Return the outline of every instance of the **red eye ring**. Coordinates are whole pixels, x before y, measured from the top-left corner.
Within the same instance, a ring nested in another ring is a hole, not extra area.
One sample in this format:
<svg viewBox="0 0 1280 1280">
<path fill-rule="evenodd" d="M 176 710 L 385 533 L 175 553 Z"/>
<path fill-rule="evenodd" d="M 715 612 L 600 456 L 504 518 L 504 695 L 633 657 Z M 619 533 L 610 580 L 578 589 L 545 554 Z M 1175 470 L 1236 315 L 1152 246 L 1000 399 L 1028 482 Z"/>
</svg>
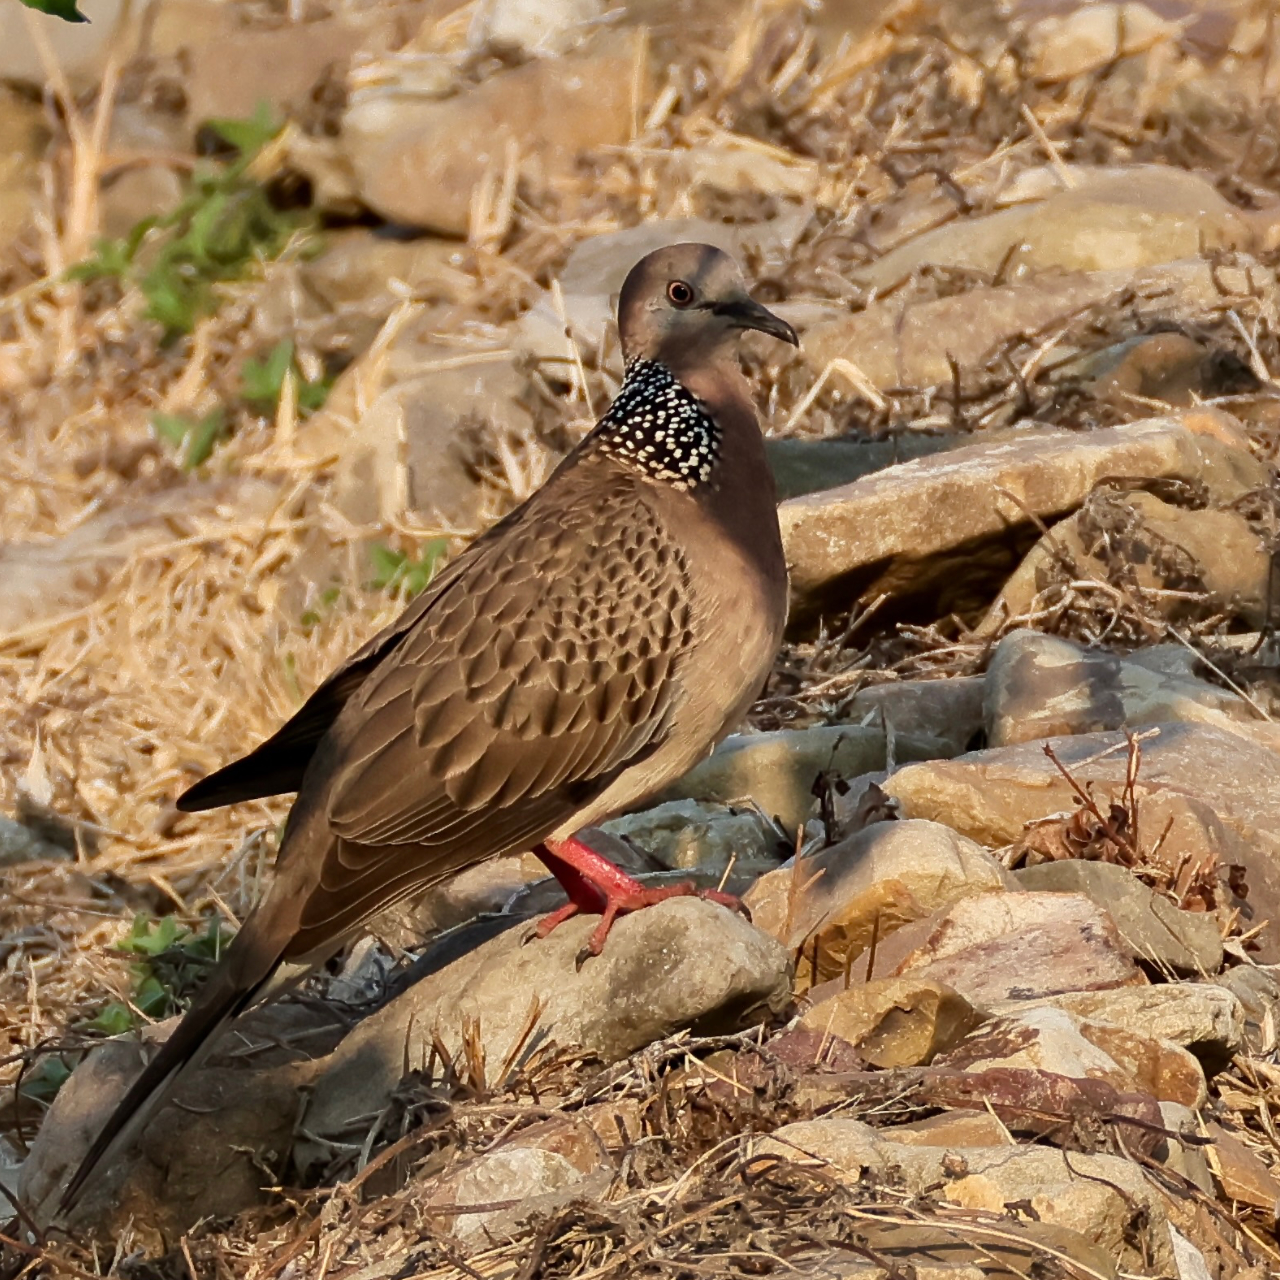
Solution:
<svg viewBox="0 0 1280 1280">
<path fill-rule="evenodd" d="M 675 280 L 668 285 L 667 292 L 668 299 L 674 306 L 682 308 L 689 306 L 694 301 L 694 292 L 691 286 L 683 280 Z"/>
</svg>

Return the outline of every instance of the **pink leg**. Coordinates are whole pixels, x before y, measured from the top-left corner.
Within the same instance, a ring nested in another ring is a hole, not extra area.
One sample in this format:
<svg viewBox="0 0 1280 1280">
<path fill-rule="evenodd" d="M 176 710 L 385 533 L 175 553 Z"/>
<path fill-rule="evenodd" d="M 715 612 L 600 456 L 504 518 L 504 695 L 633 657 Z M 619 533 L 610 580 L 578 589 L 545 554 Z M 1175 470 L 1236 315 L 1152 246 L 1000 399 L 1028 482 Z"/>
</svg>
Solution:
<svg viewBox="0 0 1280 1280">
<path fill-rule="evenodd" d="M 575 837 L 564 841 L 545 842 L 534 851 L 561 884 L 569 898 L 568 904 L 544 918 L 535 929 L 537 937 L 545 937 L 563 922 L 579 913 L 602 914 L 601 922 L 589 939 L 586 950 L 590 955 L 599 955 L 616 917 L 676 897 L 695 896 L 746 912 L 741 902 L 731 895 L 712 890 L 704 890 L 689 881 L 655 888 L 646 887 Z"/>
</svg>

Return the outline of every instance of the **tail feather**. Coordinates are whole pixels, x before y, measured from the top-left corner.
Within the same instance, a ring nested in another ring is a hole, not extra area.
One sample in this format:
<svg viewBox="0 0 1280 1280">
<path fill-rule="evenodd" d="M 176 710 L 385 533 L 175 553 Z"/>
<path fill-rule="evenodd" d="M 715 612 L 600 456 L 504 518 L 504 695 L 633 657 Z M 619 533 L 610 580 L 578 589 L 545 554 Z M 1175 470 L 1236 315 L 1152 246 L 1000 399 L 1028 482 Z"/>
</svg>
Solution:
<svg viewBox="0 0 1280 1280">
<path fill-rule="evenodd" d="M 244 936 L 255 932 L 247 921 L 232 948 L 244 938 L 238 957 L 229 951 L 220 969 L 216 970 L 182 1019 L 127 1092 L 84 1157 L 59 1200 L 58 1215 L 63 1217 L 72 1209 L 97 1170 L 109 1156 L 119 1152 L 138 1135 L 187 1071 L 198 1065 L 212 1047 L 221 1028 L 265 992 L 279 966 L 279 956 L 253 964 L 251 939 Z"/>
</svg>

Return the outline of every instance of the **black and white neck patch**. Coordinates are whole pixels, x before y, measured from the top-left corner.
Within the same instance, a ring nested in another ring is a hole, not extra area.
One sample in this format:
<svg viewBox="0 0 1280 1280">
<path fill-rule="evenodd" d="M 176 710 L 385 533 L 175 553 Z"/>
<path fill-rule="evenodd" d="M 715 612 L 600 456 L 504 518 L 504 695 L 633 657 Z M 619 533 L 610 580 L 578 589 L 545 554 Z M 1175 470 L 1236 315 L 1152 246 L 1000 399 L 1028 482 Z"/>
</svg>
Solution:
<svg viewBox="0 0 1280 1280">
<path fill-rule="evenodd" d="M 620 391 L 593 431 L 600 450 L 654 479 L 668 483 L 685 492 L 709 482 L 720 455 L 721 431 L 703 405 L 659 362 L 635 359 L 628 364 Z"/>
</svg>

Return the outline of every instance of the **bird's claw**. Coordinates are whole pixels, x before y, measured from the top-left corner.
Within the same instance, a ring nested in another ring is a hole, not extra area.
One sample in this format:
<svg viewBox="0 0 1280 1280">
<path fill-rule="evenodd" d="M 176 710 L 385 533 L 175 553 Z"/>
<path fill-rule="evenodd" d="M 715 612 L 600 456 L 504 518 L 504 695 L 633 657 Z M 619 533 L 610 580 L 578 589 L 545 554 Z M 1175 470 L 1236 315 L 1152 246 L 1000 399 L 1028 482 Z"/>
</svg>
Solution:
<svg viewBox="0 0 1280 1280">
<path fill-rule="evenodd" d="M 575 958 L 575 970 L 580 971 L 587 960 L 602 953 L 608 935 L 618 916 L 635 912 L 673 898 L 694 897 L 719 904 L 737 912 L 750 922 L 751 912 L 738 897 L 718 890 L 704 889 L 690 881 L 649 888 L 639 886 L 632 892 L 607 895 L 599 923 Z M 530 935 L 545 938 L 566 920 L 575 916 L 584 909 L 571 902 L 541 920 Z"/>
</svg>

